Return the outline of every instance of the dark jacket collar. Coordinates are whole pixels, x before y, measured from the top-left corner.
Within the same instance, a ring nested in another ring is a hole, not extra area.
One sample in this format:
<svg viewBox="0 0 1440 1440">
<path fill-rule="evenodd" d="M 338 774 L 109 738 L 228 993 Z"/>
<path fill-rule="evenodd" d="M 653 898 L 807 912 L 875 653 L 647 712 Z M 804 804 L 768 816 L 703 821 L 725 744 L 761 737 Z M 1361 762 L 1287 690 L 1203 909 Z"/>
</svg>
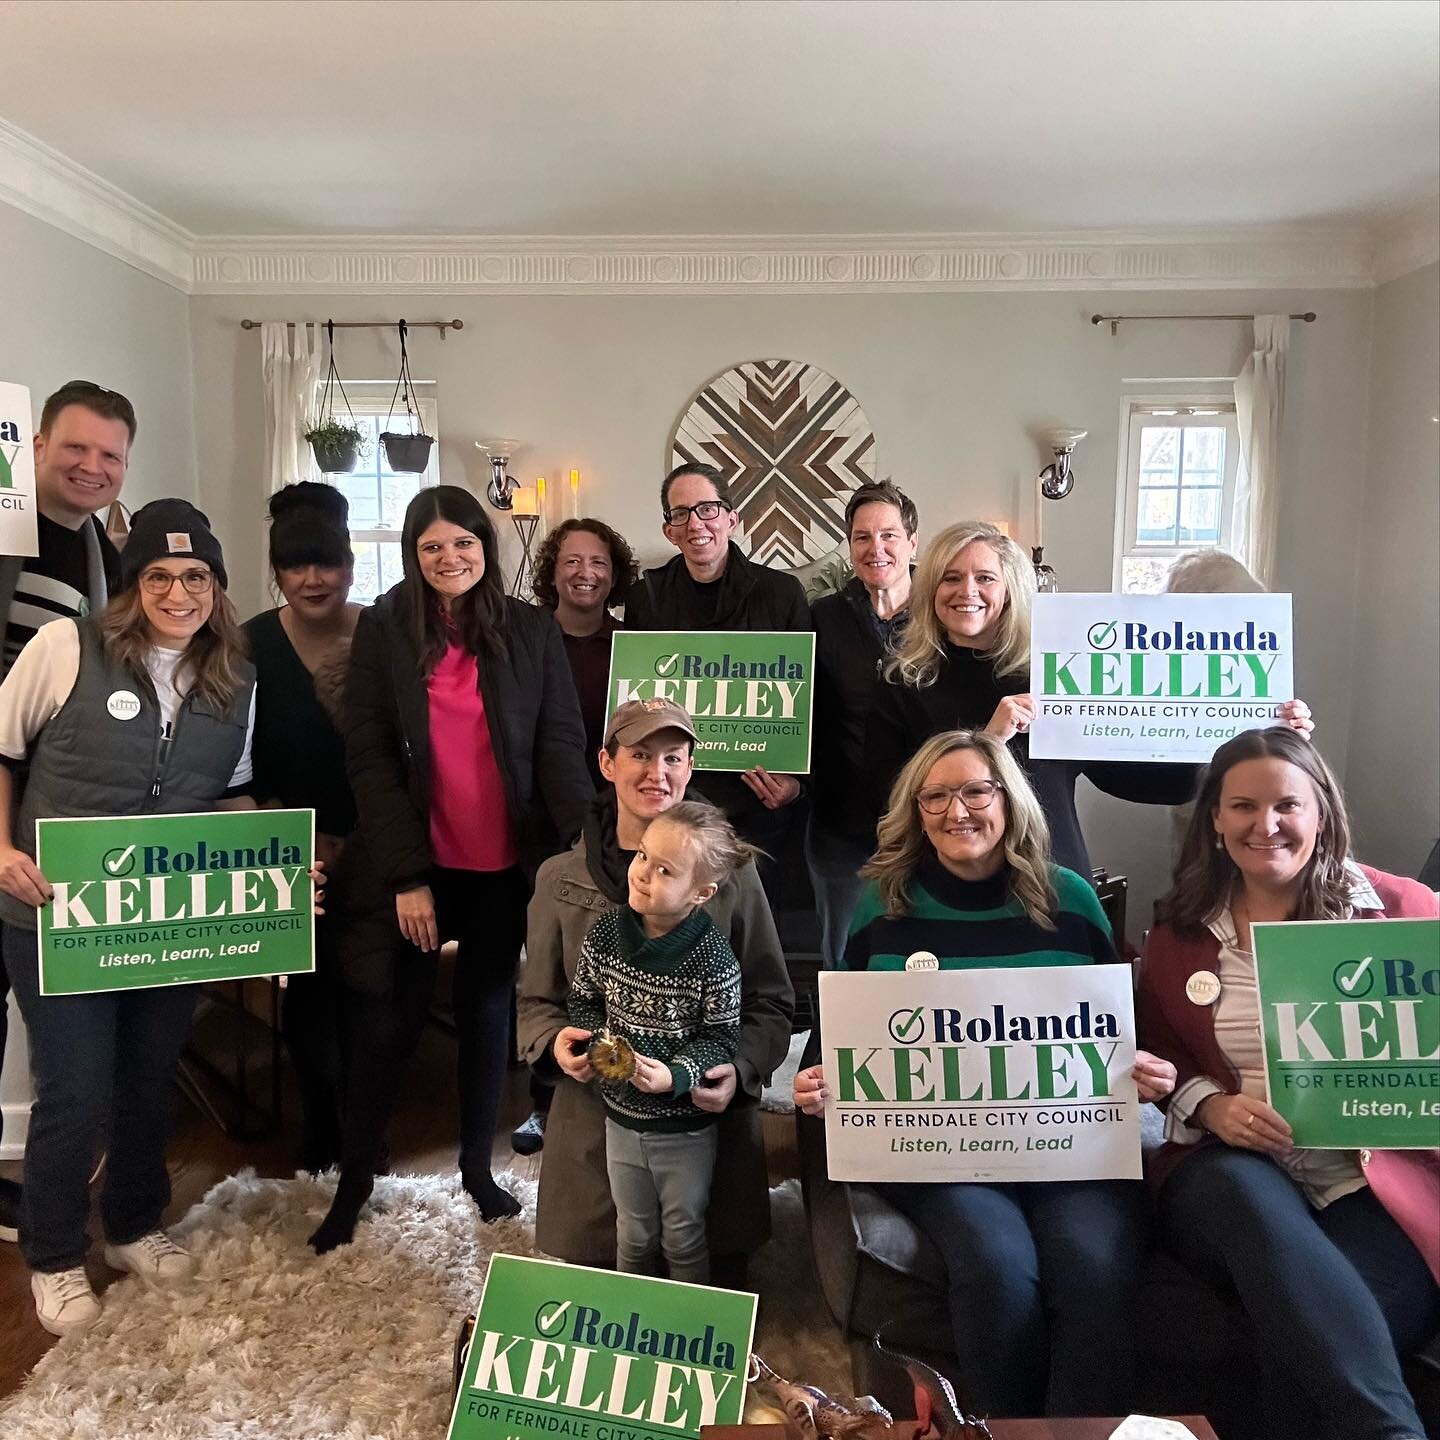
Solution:
<svg viewBox="0 0 1440 1440">
<path fill-rule="evenodd" d="M 756 585 L 760 567 L 751 562 L 733 541 L 728 541 L 728 556 L 725 568 L 719 580 L 714 583 L 718 590 L 715 628 L 725 629 L 723 622 L 738 612 L 750 592 Z M 683 555 L 678 554 L 663 566 L 647 571 L 646 576 L 663 608 L 669 609 L 678 596 L 684 596 L 695 583 L 689 575 Z"/>
</svg>

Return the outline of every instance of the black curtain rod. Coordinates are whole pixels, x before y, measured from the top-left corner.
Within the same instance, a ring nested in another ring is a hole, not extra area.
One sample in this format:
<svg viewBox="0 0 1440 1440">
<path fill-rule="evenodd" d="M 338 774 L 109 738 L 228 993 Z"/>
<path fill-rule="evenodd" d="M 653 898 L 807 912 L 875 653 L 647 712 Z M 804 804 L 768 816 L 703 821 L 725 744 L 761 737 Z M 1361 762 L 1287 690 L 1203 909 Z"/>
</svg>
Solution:
<svg viewBox="0 0 1440 1440">
<path fill-rule="evenodd" d="M 399 322 L 392 321 L 359 322 L 323 322 L 319 321 L 297 322 L 282 322 L 293 329 L 297 323 L 323 325 L 330 323 L 335 329 L 368 328 L 395 329 Z M 404 322 L 410 329 L 421 328 L 436 328 L 442 336 L 451 329 L 458 331 L 464 328 L 464 321 L 457 318 L 452 320 L 415 322 L 408 320 Z M 251 330 L 260 328 L 262 324 L 279 322 L 265 322 L 246 318 L 238 322 L 243 330 Z"/>
<path fill-rule="evenodd" d="M 1253 320 L 1257 318 L 1252 314 L 1198 315 L 1187 314 L 1177 315 L 1112 315 L 1092 314 L 1091 325 L 1109 323 L 1112 336 L 1118 334 L 1118 325 L 1123 322 L 1144 321 L 1226 321 Z M 1312 324 L 1317 318 L 1316 312 L 1291 313 L 1288 318 Z"/>
</svg>

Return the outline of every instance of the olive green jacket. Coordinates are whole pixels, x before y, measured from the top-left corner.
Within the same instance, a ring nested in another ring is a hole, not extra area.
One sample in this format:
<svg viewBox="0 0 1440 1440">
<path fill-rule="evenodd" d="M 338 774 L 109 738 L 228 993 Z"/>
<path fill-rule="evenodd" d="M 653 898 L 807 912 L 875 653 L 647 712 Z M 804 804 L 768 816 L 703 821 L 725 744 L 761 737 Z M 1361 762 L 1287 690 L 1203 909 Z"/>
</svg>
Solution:
<svg viewBox="0 0 1440 1440">
<path fill-rule="evenodd" d="M 572 849 L 545 862 L 539 870 L 529 910 L 525 965 L 520 981 L 517 1017 L 520 1050 L 537 1073 L 556 1084 L 542 1155 L 536 1241 L 542 1252 L 571 1263 L 613 1268 L 615 1261 L 615 1216 L 605 1166 L 604 1104 L 595 1085 L 577 1083 L 561 1072 L 550 1051 L 556 1034 L 569 1023 L 566 1001 L 582 941 L 593 920 L 613 906 L 589 874 L 583 837 Z M 723 883 L 705 909 L 735 951 L 742 974 L 741 1035 L 736 1060 L 737 1092 L 718 1125 L 719 1147 L 709 1214 L 710 1243 L 713 1254 L 749 1254 L 769 1237 L 768 1177 L 757 1106 L 763 1086 L 788 1053 L 794 997 L 774 921 L 753 864 L 743 870 Z"/>
</svg>

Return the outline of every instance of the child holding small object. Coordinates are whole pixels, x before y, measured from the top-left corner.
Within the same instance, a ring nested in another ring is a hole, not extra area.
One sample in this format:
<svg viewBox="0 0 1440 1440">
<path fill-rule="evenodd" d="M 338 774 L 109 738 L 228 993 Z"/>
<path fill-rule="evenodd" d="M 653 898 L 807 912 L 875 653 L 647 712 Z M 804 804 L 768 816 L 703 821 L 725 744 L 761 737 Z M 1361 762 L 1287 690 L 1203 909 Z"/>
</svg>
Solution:
<svg viewBox="0 0 1440 1440">
<path fill-rule="evenodd" d="M 597 919 L 581 947 L 569 1000 L 571 1025 L 589 1032 L 590 1059 L 605 1101 L 607 1170 L 617 1215 L 617 1268 L 623 1273 L 650 1274 L 662 1250 L 672 1279 L 706 1284 L 709 1278 L 706 1213 L 716 1154 L 715 1116 L 699 1109 L 689 1094 L 711 1066 L 733 1062 L 740 1035 L 740 972 L 736 957 L 703 908 L 725 875 L 742 867 L 756 852 L 739 839 L 718 809 L 684 801 L 650 823 L 628 871 L 629 903 Z"/>
</svg>

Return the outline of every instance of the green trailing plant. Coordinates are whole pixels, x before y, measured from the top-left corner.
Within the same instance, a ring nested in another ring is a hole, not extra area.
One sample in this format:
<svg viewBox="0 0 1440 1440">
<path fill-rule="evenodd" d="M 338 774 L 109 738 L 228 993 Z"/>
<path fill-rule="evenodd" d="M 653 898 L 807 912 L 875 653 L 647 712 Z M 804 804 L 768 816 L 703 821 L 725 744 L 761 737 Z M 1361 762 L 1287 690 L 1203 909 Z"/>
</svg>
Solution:
<svg viewBox="0 0 1440 1440">
<path fill-rule="evenodd" d="M 355 447 L 358 453 L 363 454 L 369 449 L 369 440 L 358 426 L 340 421 L 332 414 L 305 433 L 305 440 L 318 448 L 331 449 L 340 449 L 350 446 Z"/>
</svg>

